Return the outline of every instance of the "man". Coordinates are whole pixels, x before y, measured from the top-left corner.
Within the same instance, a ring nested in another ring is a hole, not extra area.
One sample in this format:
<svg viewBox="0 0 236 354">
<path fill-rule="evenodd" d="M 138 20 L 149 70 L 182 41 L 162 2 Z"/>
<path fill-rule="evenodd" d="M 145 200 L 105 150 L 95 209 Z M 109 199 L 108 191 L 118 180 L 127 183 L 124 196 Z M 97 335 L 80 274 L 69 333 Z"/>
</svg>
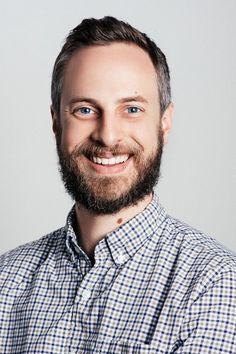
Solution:
<svg viewBox="0 0 236 354">
<path fill-rule="evenodd" d="M 70 33 L 55 63 L 52 79 L 52 104 L 51 108 L 53 128 L 55 134 L 62 178 L 67 191 L 75 201 L 75 205 L 69 214 L 66 226 L 38 240 L 9 252 L 1 257 L 1 332 L 1 353 L 232 353 L 236 353 L 236 258 L 210 238 L 167 215 L 153 190 L 158 179 L 163 145 L 167 142 L 171 127 L 172 111 L 169 71 L 164 54 L 147 36 L 127 24 L 112 17 L 106 17 L 100 20 L 86 19 Z"/>
</svg>

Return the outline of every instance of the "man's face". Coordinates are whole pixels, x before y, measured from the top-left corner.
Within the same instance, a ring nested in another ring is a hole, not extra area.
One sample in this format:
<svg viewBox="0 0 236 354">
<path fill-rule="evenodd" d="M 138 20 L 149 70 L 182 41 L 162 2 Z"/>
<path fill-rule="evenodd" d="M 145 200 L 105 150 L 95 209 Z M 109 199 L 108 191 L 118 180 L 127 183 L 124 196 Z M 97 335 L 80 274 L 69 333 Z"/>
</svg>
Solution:
<svg viewBox="0 0 236 354">
<path fill-rule="evenodd" d="M 151 192 L 158 178 L 163 143 L 166 139 L 170 125 L 170 115 L 160 116 L 160 108 L 156 73 L 148 54 L 136 45 L 123 43 L 116 43 L 104 46 L 92 46 L 81 49 L 73 55 L 65 70 L 61 100 L 59 123 L 55 113 L 53 113 L 53 125 L 56 135 L 58 152 L 62 177 L 67 190 L 75 200 L 94 213 L 110 214 L 135 203 Z"/>
</svg>

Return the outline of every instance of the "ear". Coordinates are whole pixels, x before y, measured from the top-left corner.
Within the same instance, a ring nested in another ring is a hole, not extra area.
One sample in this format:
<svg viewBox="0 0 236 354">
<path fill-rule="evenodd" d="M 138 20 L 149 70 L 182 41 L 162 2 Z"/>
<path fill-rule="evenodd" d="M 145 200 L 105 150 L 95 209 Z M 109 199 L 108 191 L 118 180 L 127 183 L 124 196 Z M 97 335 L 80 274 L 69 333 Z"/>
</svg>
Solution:
<svg viewBox="0 0 236 354">
<path fill-rule="evenodd" d="M 168 140 L 169 133 L 172 127 L 173 108 L 173 103 L 171 102 L 166 109 L 163 114 L 161 120 L 161 122 L 163 134 L 164 145 L 165 144 L 169 141 Z"/>
<path fill-rule="evenodd" d="M 50 109 L 52 120 L 52 129 L 55 135 L 56 135 L 56 134 L 58 130 L 58 118 L 56 113 L 52 105 L 51 104 Z"/>
</svg>

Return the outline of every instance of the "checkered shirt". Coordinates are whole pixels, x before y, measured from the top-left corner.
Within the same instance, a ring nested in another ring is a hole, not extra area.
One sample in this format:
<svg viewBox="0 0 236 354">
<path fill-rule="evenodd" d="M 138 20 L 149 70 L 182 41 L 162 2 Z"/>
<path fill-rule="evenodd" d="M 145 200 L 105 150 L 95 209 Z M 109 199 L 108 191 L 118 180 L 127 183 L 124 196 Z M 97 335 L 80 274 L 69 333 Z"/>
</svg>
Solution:
<svg viewBox="0 0 236 354">
<path fill-rule="evenodd" d="M 224 248 L 211 238 L 167 215 L 155 196 L 143 212 L 104 237 L 95 247 L 95 262 L 93 266 L 88 257 L 78 245 L 73 228 L 75 213 L 74 207 L 68 217 L 66 226 L 38 240 L 19 247 L 0 257 L 0 353 L 8 354 L 13 353 L 61 353 L 139 353 L 188 354 L 201 353 L 205 354 L 236 353 L 236 256 Z"/>
</svg>

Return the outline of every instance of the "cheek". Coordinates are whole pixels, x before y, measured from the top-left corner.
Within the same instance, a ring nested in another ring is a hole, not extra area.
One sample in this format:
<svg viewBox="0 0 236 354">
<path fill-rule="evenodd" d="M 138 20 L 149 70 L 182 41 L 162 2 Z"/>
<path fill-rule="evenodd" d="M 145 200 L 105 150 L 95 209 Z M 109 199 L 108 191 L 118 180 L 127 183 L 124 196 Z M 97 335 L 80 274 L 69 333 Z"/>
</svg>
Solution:
<svg viewBox="0 0 236 354">
<path fill-rule="evenodd" d="M 158 144 L 158 128 L 156 125 L 152 127 L 143 126 L 141 129 L 141 127 L 132 134 L 132 138 L 137 142 L 142 149 L 144 153 L 145 154 L 149 154 L 154 151 L 156 151 Z"/>
<path fill-rule="evenodd" d="M 85 126 L 80 124 L 79 125 L 77 121 L 72 121 L 68 122 L 65 122 L 62 127 L 61 138 L 61 143 L 63 147 L 66 151 L 71 153 L 77 145 L 79 145 L 85 141 L 88 137 L 89 133 Z"/>
</svg>

